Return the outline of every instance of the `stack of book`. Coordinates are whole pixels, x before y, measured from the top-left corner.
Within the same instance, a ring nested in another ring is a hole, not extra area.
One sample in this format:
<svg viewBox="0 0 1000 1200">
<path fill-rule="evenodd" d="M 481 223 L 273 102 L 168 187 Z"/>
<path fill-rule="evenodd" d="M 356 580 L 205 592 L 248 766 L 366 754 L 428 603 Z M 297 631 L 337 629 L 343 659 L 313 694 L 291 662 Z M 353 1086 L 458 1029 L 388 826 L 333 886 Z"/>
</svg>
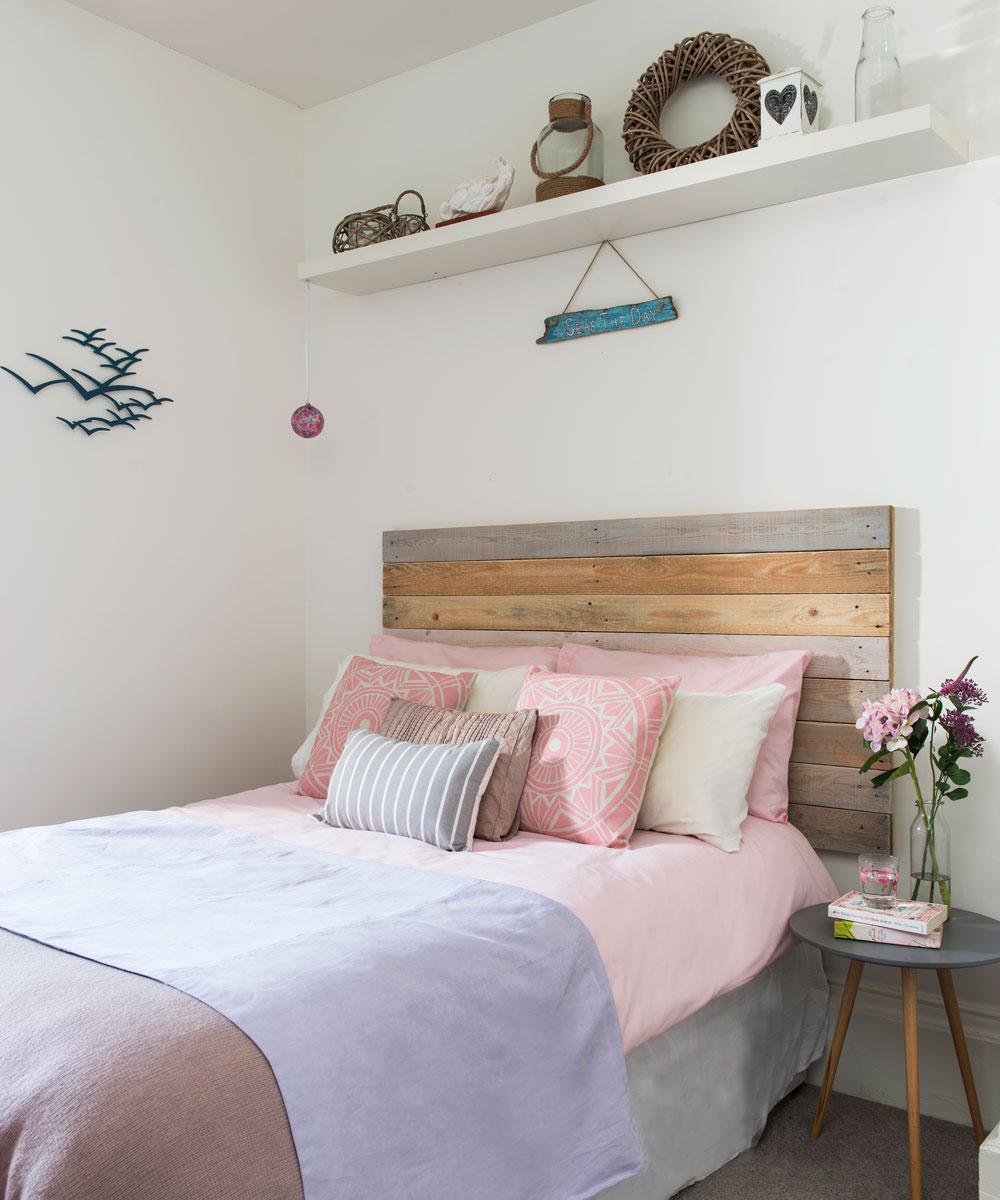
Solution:
<svg viewBox="0 0 1000 1200">
<path fill-rule="evenodd" d="M 834 935 L 839 938 L 930 948 L 940 948 L 942 940 L 942 927 L 948 916 L 948 906 L 917 901 L 898 901 L 892 909 L 876 909 L 868 906 L 860 892 L 852 891 L 830 903 L 827 914 L 834 919 Z"/>
</svg>

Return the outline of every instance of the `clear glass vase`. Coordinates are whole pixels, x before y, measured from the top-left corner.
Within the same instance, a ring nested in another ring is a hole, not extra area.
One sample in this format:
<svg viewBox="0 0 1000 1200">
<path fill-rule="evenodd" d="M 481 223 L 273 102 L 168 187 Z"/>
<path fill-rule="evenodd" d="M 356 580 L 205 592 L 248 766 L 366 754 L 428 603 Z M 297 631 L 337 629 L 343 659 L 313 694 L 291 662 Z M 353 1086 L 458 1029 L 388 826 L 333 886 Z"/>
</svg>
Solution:
<svg viewBox="0 0 1000 1200">
<path fill-rule="evenodd" d="M 919 807 L 910 828 L 910 853 L 911 899 L 951 905 L 950 831 L 941 809 L 936 812 L 930 822 Z"/>
<path fill-rule="evenodd" d="M 902 107 L 901 66 L 897 55 L 893 25 L 894 11 L 890 6 L 873 6 L 864 11 L 862 44 L 855 75 L 855 120 L 861 120 L 898 111 Z"/>
<path fill-rule="evenodd" d="M 531 165 L 540 181 L 536 188 L 536 199 L 541 200 L 603 185 L 603 135 L 592 119 L 590 98 L 584 94 L 564 93 L 552 97 L 549 102 L 549 122 L 539 134 L 532 152 Z"/>
</svg>

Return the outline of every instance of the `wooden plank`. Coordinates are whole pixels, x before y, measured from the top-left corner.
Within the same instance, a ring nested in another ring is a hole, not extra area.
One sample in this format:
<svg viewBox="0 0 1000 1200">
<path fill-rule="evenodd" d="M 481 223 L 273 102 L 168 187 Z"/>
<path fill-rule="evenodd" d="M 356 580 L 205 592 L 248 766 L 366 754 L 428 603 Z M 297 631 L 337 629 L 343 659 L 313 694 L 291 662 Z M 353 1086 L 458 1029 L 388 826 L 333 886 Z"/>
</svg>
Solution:
<svg viewBox="0 0 1000 1200">
<path fill-rule="evenodd" d="M 539 630 L 433 629 L 387 628 L 383 631 L 402 637 L 466 645 L 560 645 L 565 642 L 600 646 L 607 649 L 715 656 L 765 653 L 790 650 L 812 650 L 813 656 L 806 669 L 806 678 L 869 679 L 883 680 L 889 675 L 889 639 L 885 637 L 848 638 L 844 637 L 712 635 L 634 632 L 571 632 Z M 876 687 L 878 696 L 887 689 Z"/>
<path fill-rule="evenodd" d="M 383 561 L 388 562 L 447 561 L 480 559 L 569 558 L 673 554 L 744 553 L 890 548 L 890 506 L 863 507 L 587 521 L 387 531 L 383 533 Z"/>
<path fill-rule="evenodd" d="M 889 668 L 886 676 L 892 680 L 893 674 L 895 636 L 894 601 L 894 583 L 890 590 L 890 607 L 888 635 L 889 639 Z M 895 581 L 895 509 L 890 506 L 889 511 L 890 567 L 890 579 Z"/>
<path fill-rule="evenodd" d="M 419 628 L 391 627 L 385 624 L 382 633 L 412 640 L 467 646 L 509 646 L 532 645 L 557 646 L 574 639 L 560 631 L 532 630 L 514 631 L 477 629 Z"/>
<path fill-rule="evenodd" d="M 871 786 L 871 775 L 862 776 L 856 768 L 797 763 L 791 763 L 789 771 L 789 800 L 795 803 L 870 812 L 890 813 L 892 809 L 891 789 L 887 787 L 876 789 Z"/>
<path fill-rule="evenodd" d="M 662 594 L 887 593 L 890 589 L 890 550 L 884 550 L 836 551 L 744 554 L 671 555 L 631 557 L 483 560 L 464 562 L 385 563 L 383 571 L 384 592 L 389 595 L 441 595 Z"/>
<path fill-rule="evenodd" d="M 796 723 L 791 760 L 795 762 L 847 767 L 860 767 L 870 755 L 855 724 L 845 724 L 807 721 L 799 719 Z"/>
<path fill-rule="evenodd" d="M 789 821 L 805 835 L 815 849 L 837 851 L 855 854 L 868 851 L 886 853 L 890 852 L 892 837 L 892 818 L 890 813 L 882 814 L 798 804 L 789 804 Z"/>
<path fill-rule="evenodd" d="M 800 720 L 828 722 L 854 722 L 860 717 L 864 701 L 880 698 L 890 687 L 889 680 L 864 680 L 804 678 L 798 716 Z"/>
<path fill-rule="evenodd" d="M 483 628 L 519 630 L 605 630 L 692 633 L 781 635 L 789 633 L 850 636 L 886 635 L 889 617 L 888 595 L 836 594 L 799 596 L 652 596 L 580 597 L 574 596 L 442 597 L 385 597 L 384 622 L 388 627 L 472 629 Z"/>
</svg>

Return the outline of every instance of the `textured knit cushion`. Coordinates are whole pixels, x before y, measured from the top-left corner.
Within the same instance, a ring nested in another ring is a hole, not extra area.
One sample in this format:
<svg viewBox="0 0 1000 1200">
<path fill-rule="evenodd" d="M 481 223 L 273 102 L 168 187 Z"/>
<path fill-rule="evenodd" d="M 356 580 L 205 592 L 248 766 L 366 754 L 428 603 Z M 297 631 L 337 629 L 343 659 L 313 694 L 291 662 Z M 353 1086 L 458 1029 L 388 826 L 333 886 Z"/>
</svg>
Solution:
<svg viewBox="0 0 1000 1200">
<path fill-rule="evenodd" d="M 649 771 L 678 680 L 662 678 L 629 679 L 552 674 L 532 668 L 528 673 L 518 701 L 519 708 L 536 708 L 540 714 L 521 805 L 521 829 L 596 845 L 623 846 L 634 828 Z"/>
<path fill-rule="evenodd" d="M 565 644 L 560 651 L 558 670 L 580 674 L 625 676 L 646 675 L 681 676 L 684 691 L 707 693 L 738 693 L 774 683 L 782 683 L 786 691 L 759 753 L 747 796 L 749 814 L 782 823 L 787 820 L 788 794 L 788 772 L 804 671 L 812 655 L 807 651 L 781 651 L 759 655 L 733 656 L 701 656 L 606 650 L 587 645 Z"/>
<path fill-rule="evenodd" d="M 729 853 L 740 849 L 743 822 L 748 813 L 746 795 L 761 746 L 786 690 L 778 683 L 762 688 L 735 694 L 690 693 L 682 689 L 675 694 L 669 716 L 653 761 L 636 826 L 661 832 L 692 835 Z"/>
<path fill-rule="evenodd" d="M 344 828 L 388 833 L 420 840 L 446 850 L 470 850 L 474 834 L 477 811 L 500 748 L 500 739 L 493 738 L 456 745 L 417 745 L 357 729 L 348 735 L 345 748 L 334 770 L 322 816 L 329 824 Z"/>
<path fill-rule="evenodd" d="M 400 665 L 380 664 L 360 656 L 353 656 L 343 673 L 324 714 L 299 785 L 299 793 L 319 799 L 326 798 L 332 771 L 343 750 L 348 734 L 359 729 L 374 732 L 378 728 L 392 698 L 398 696 L 418 702 L 453 708 L 460 708 L 475 677 L 474 673 L 448 674 L 417 670 Z"/>
<path fill-rule="evenodd" d="M 390 704 L 378 732 L 386 737 L 421 744 L 459 744 L 491 738 L 500 738 L 500 751 L 479 809 L 476 828 L 476 837 L 494 841 L 504 840 L 517 832 L 519 807 L 528 766 L 537 717 L 536 710 L 523 710 L 502 714 L 461 712 L 394 699 Z"/>
</svg>

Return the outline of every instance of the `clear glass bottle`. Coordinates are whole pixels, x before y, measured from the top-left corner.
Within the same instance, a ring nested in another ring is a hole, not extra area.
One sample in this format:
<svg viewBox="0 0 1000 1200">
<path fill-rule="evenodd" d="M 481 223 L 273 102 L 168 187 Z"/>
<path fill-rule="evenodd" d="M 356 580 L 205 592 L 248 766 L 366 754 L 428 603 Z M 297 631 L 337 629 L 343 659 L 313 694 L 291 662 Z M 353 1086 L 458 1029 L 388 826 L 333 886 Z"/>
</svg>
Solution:
<svg viewBox="0 0 1000 1200">
<path fill-rule="evenodd" d="M 602 185 L 604 164 L 603 135 L 592 119 L 590 97 L 577 93 L 563 93 L 552 97 L 549 102 L 549 122 L 540 133 L 532 151 L 531 164 L 540 181 L 536 188 L 536 199 L 541 200 Z"/>
<path fill-rule="evenodd" d="M 862 44 L 855 75 L 855 111 L 856 121 L 898 111 L 902 106 L 902 84 L 900 63 L 897 55 L 893 25 L 894 11 L 890 6 L 873 6 L 864 12 Z"/>
<path fill-rule="evenodd" d="M 911 882 L 910 899 L 951 905 L 950 831 L 940 807 L 929 825 L 919 806 L 916 815 L 910 827 L 910 868 Z"/>
</svg>

